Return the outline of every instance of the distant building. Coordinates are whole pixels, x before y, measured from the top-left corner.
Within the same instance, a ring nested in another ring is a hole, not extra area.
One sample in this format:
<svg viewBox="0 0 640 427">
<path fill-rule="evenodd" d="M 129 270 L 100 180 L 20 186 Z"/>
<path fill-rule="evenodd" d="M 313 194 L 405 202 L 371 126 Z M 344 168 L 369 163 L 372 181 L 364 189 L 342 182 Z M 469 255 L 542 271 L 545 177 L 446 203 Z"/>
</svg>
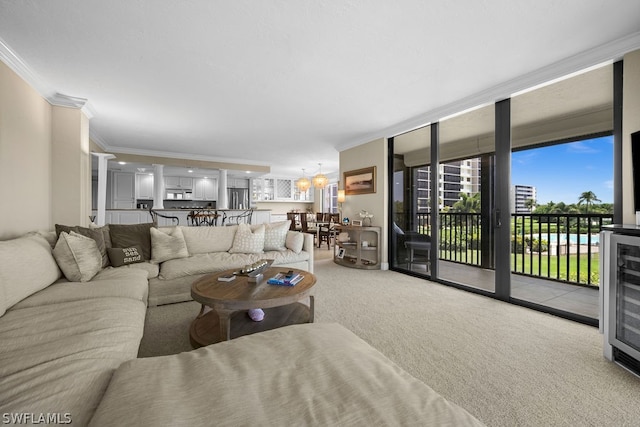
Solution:
<svg viewBox="0 0 640 427">
<path fill-rule="evenodd" d="M 531 213 L 532 209 L 527 206 L 527 200 L 537 200 L 537 192 L 536 187 L 527 185 L 514 185 L 511 189 L 511 198 L 510 196 L 511 204 L 511 213 L 524 214 Z"/>
<path fill-rule="evenodd" d="M 480 192 L 480 158 L 473 158 L 460 161 L 447 162 L 439 165 L 439 189 L 438 193 L 439 209 L 453 206 L 456 202 L 460 200 L 460 193 L 464 193 L 472 195 Z M 424 168 L 420 168 L 416 171 L 417 195 L 418 212 L 424 212 L 428 211 L 429 205 L 428 204 L 431 196 L 430 187 L 431 171 L 429 166 Z"/>
</svg>

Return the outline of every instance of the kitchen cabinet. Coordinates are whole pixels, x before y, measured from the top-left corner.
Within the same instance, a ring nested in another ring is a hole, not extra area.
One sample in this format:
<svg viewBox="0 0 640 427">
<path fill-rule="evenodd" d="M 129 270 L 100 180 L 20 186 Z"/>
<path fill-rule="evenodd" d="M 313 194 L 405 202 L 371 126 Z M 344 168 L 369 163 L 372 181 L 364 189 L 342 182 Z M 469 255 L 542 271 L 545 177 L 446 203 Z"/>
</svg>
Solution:
<svg viewBox="0 0 640 427">
<path fill-rule="evenodd" d="M 288 178 L 257 178 L 252 180 L 252 198 L 253 202 L 268 201 L 304 201 L 313 202 L 313 188 L 304 193 L 300 192 L 295 185 L 296 179 Z"/>
<path fill-rule="evenodd" d="M 240 178 L 228 178 L 227 183 L 227 187 L 230 188 L 249 188 L 249 181 L 248 179 Z"/>
<path fill-rule="evenodd" d="M 194 179 L 193 200 L 204 200 L 213 201 L 217 200 L 218 191 L 217 186 L 217 181 L 214 179 L 198 178 Z"/>
<path fill-rule="evenodd" d="M 113 172 L 112 179 L 112 209 L 133 209 L 135 205 L 135 177 L 133 173 L 121 172 Z"/>
<path fill-rule="evenodd" d="M 180 189 L 189 190 L 193 188 L 193 178 L 189 177 L 164 176 L 165 184 L 165 189 Z"/>
<path fill-rule="evenodd" d="M 136 199 L 153 199 L 154 181 L 154 176 L 147 174 L 136 174 Z"/>
</svg>

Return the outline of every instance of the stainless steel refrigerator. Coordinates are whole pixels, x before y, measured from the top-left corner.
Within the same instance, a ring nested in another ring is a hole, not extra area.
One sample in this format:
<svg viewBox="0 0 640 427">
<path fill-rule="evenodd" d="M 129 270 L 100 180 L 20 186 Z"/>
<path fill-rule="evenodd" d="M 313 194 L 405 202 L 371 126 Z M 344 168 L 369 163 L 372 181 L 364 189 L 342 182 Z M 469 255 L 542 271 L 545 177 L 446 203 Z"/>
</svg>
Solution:
<svg viewBox="0 0 640 427">
<path fill-rule="evenodd" d="M 244 188 L 228 188 L 228 209 L 249 209 L 249 196 L 248 189 Z"/>
</svg>

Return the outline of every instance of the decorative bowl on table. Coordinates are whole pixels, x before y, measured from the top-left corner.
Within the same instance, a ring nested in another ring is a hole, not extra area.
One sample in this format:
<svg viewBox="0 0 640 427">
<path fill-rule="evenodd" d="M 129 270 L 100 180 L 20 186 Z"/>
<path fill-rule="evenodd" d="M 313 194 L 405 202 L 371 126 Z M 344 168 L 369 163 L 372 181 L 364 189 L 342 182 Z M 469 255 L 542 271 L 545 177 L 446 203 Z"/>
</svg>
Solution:
<svg viewBox="0 0 640 427">
<path fill-rule="evenodd" d="M 262 259 L 254 263 L 246 265 L 238 271 L 234 272 L 234 274 L 249 277 L 248 281 L 252 283 L 256 283 L 260 282 L 263 278 L 263 273 L 271 266 L 274 261 L 273 259 Z"/>
</svg>

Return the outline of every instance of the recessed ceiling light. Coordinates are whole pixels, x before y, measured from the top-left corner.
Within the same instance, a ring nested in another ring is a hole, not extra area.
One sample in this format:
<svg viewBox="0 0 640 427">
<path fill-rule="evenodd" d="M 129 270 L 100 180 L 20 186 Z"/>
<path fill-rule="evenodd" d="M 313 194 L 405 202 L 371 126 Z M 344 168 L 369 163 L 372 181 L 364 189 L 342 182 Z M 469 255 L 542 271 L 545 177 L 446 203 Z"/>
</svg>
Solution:
<svg viewBox="0 0 640 427">
<path fill-rule="evenodd" d="M 118 164 L 123 165 L 125 165 L 127 163 L 123 161 L 119 161 Z"/>
<path fill-rule="evenodd" d="M 247 174 L 250 174 L 252 172 L 250 171 L 246 171 Z"/>
<path fill-rule="evenodd" d="M 186 172 L 191 173 L 193 173 L 193 171 L 194 170 L 190 169 Z"/>
</svg>

